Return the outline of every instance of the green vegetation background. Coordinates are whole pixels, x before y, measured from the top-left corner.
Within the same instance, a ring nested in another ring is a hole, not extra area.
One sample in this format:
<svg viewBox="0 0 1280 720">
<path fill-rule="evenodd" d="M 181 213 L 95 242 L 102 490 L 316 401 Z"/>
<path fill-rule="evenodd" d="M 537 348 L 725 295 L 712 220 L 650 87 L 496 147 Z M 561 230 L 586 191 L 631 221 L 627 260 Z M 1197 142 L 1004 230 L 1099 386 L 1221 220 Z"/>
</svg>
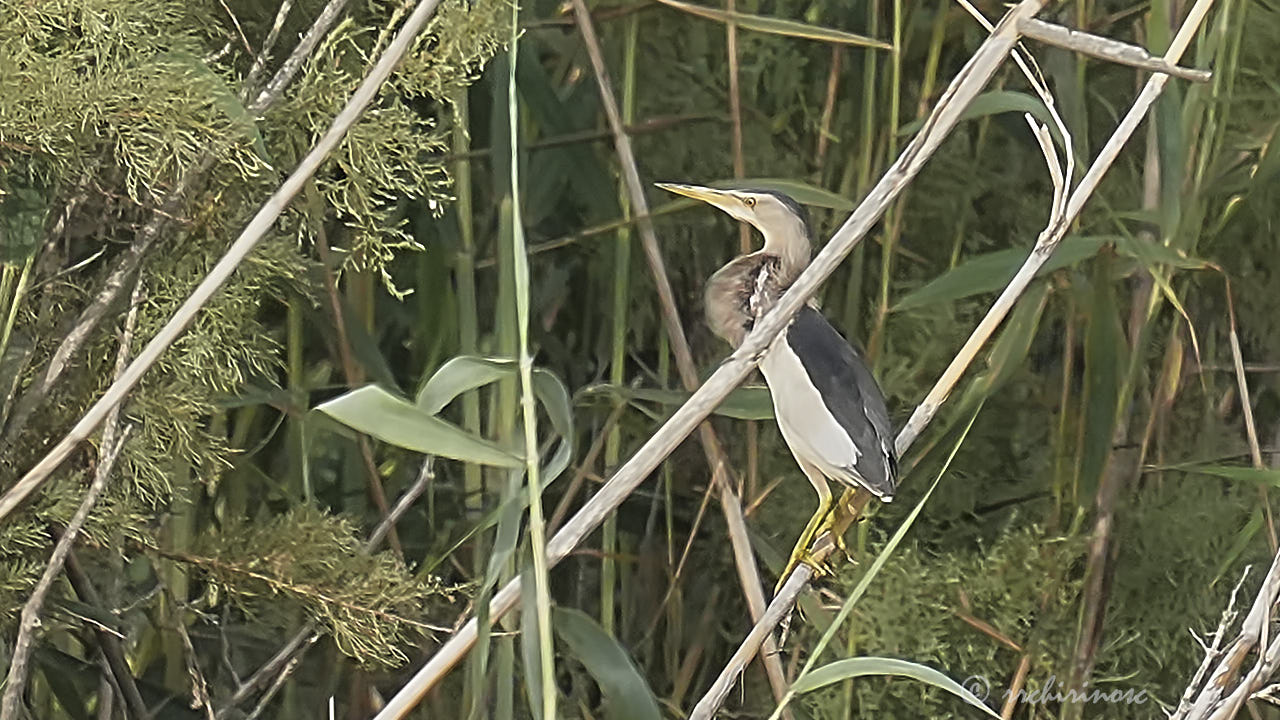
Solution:
<svg viewBox="0 0 1280 720">
<path fill-rule="evenodd" d="M 509 493 L 510 471 L 438 458 L 429 488 L 376 556 L 361 554 L 362 540 L 418 474 L 422 456 L 353 433 L 311 408 L 370 381 L 410 397 L 452 356 L 515 354 L 506 123 L 508 5 L 497 0 L 444 0 L 429 30 L 361 122 L 230 283 L 128 399 L 124 421 L 135 427 L 110 486 L 75 551 L 102 601 L 96 605 L 60 581 L 46 606 L 28 700 L 33 717 L 91 717 L 102 706 L 95 626 L 119 633 L 142 695 L 166 717 L 205 717 L 191 702 L 200 682 L 224 717 L 248 717 L 262 691 L 230 701 L 242 682 L 306 622 L 323 635 L 257 711 L 261 717 L 317 717 L 335 697 L 339 717 L 364 717 L 398 687 L 484 587 L 513 566 L 490 567 L 493 511 Z M 1252 473 L 1229 343 L 1229 284 L 1262 447 L 1280 451 L 1276 118 L 1280 116 L 1280 8 L 1272 0 L 1221 0 L 1188 56 L 1216 74 L 1206 86 L 1175 81 L 1106 179 L 1063 248 L 1072 258 L 1038 280 L 914 451 L 899 502 L 878 509 L 850 535 L 857 557 L 870 559 L 927 487 L 975 406 L 986 403 L 924 514 L 841 633 L 836 655 L 891 655 L 989 681 L 995 703 L 1025 662 L 1028 691 L 1068 678 L 1083 646 L 1095 688 L 1147 690 L 1146 706 L 1089 706 L 1087 717 L 1153 717 L 1177 700 L 1203 654 L 1187 630 L 1211 631 L 1245 565 L 1270 556 L 1266 491 L 1276 473 Z M 32 391 L 111 271 L 141 257 L 136 351 L 162 324 L 335 115 L 409 9 L 400 2 L 353 2 L 280 98 L 255 119 L 241 87 L 278 8 L 254 2 L 0 1 L 0 487 L 13 483 L 110 382 L 132 279 L 47 394 Z M 593 4 L 604 52 L 629 120 L 642 179 L 705 183 L 734 177 L 730 67 L 738 70 L 744 177 L 795 179 L 854 202 L 905 143 L 911 128 L 985 35 L 949 0 L 738 0 L 737 9 L 897 42 L 897 53 L 740 29 L 732 64 L 723 25 L 652 2 Z M 524 5 L 517 68 L 522 225 L 531 249 L 529 295 L 534 360 L 572 393 L 572 432 L 539 424 L 573 440 L 572 464 L 546 491 L 546 507 L 575 506 L 653 431 L 679 398 L 654 290 L 631 226 L 586 49 L 564 5 L 543 0 Z M 899 425 L 945 367 L 1044 225 L 1051 189 L 1039 150 L 1018 112 L 1027 87 L 1011 65 L 821 294 L 824 313 L 868 349 Z M 749 626 L 721 517 L 699 511 L 710 476 L 699 450 L 688 442 L 620 510 L 614 523 L 551 573 L 553 600 L 615 636 L 669 717 L 687 712 Z M 816 503 L 771 422 L 718 417 L 768 581 Z M 650 189 L 662 250 L 700 370 L 707 374 L 728 351 L 701 324 L 701 282 L 739 249 L 739 231 L 716 211 L 679 204 Z M 0 529 L 0 613 L 8 656 L 20 611 L 95 467 L 87 448 Z M 1093 156 L 1144 79 L 1141 73 L 1028 43 L 1057 97 L 1082 162 Z M 513 624 L 496 627 L 489 659 L 458 670 L 425 704 L 420 717 L 531 717 Z M 912 681 L 869 678 L 807 695 L 795 712 L 815 718 L 907 718 L 972 713 L 954 698 Z M 1185 10 L 1180 3 L 1079 0 L 1052 6 L 1050 18 L 1160 51 Z M 440 416 L 505 448 L 520 447 L 515 381 L 503 379 L 446 406 Z M 581 645 L 561 641 L 556 674 L 564 717 L 629 717 L 602 695 Z M 781 659 L 793 672 L 859 571 L 848 565 L 804 603 Z M 296 2 L 259 83 L 270 77 L 323 7 L 318 0 Z M 773 706 L 764 673 L 754 665 L 730 703 L 736 718 L 766 716 Z M 1101 564 L 1086 556 L 1100 514 L 1115 520 Z M 1014 717 L 1072 716 L 1081 708 L 1021 704 Z M 814 208 L 819 242 L 846 212 Z M 1105 624 L 1095 648 L 1079 629 L 1101 607 Z M 185 176 L 193 189 L 173 205 L 168 198 Z"/>
</svg>

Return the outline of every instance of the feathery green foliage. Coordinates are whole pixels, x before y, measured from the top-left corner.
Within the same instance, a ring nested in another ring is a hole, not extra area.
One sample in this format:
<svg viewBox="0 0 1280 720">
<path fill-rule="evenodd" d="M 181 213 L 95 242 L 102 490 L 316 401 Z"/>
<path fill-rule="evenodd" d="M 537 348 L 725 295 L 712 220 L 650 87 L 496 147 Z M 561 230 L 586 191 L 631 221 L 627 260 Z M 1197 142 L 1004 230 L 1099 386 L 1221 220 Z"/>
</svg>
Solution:
<svg viewBox="0 0 1280 720">
<path fill-rule="evenodd" d="M 421 619 L 434 599 L 447 593 L 437 581 L 412 578 L 403 563 L 387 550 L 370 556 L 362 552 L 354 536 L 357 530 L 348 520 L 327 516 L 313 509 L 299 508 L 262 523 L 236 523 L 204 536 L 191 552 L 174 558 L 204 573 L 212 582 L 205 595 L 212 605 L 221 602 L 223 593 L 252 620 L 286 629 L 293 619 L 289 610 L 298 606 L 331 635 L 341 651 L 359 662 L 398 665 L 408 660 L 407 651 L 439 629 Z M 282 597 L 292 602 L 280 604 Z"/>
</svg>

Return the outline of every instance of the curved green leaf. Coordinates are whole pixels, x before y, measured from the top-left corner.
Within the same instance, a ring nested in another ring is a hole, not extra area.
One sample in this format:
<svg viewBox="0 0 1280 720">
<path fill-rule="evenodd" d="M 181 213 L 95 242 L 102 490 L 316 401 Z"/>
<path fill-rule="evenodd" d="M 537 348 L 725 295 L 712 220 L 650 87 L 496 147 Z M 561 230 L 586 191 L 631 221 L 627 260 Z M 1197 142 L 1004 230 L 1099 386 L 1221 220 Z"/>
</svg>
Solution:
<svg viewBox="0 0 1280 720">
<path fill-rule="evenodd" d="M 1217 463 L 1188 462 L 1168 465 L 1150 466 L 1150 470 L 1172 470 L 1209 475 L 1233 481 L 1280 487 L 1280 468 L 1256 468 L 1248 466 L 1228 465 Z"/>
<path fill-rule="evenodd" d="M 430 415 L 437 414 L 456 398 L 466 392 L 517 375 L 518 367 L 514 360 L 465 355 L 455 357 L 445 362 L 425 383 L 416 397 L 415 404 Z M 572 409 L 569 392 L 563 383 L 554 373 L 542 368 L 533 368 L 532 377 L 535 397 L 546 411 L 554 429 L 561 439 L 555 453 L 542 472 L 549 476 L 544 481 L 555 478 L 567 467 L 573 452 L 573 430 Z"/>
<path fill-rule="evenodd" d="M 1083 440 L 1077 463 L 1077 482 L 1082 497 L 1092 497 L 1100 483 L 1111 447 L 1124 378 L 1124 368 L 1128 366 L 1128 349 L 1112 270 L 1114 255 L 1104 251 L 1094 263 L 1087 327 L 1084 337 L 1084 357 Z"/>
<path fill-rule="evenodd" d="M 431 415 L 438 414 L 454 399 L 466 392 L 515 375 L 517 368 L 515 360 L 464 355 L 452 358 L 441 365 L 418 392 L 414 403 Z"/>
<path fill-rule="evenodd" d="M 1028 290 L 1017 303 L 1014 310 L 1005 322 L 999 338 L 992 347 L 988 362 L 988 371 L 981 376 L 981 382 L 976 384 L 985 386 L 984 390 L 989 394 L 1010 378 L 1015 370 L 1022 365 L 1029 352 L 1039 326 L 1041 315 L 1046 305 L 1050 290 L 1049 282 L 1040 282 Z"/>
<path fill-rule="evenodd" d="M 925 285 L 901 298 L 892 310 L 899 311 L 955 300 L 981 293 L 994 291 L 1005 287 L 1026 259 L 1030 250 L 1022 248 L 1011 248 L 974 257 L 945 272 Z M 1095 255 L 1104 244 L 1117 242 L 1117 236 L 1069 236 L 1063 239 L 1057 249 L 1037 274 L 1042 276 Z"/>
<path fill-rule="evenodd" d="M 628 653 L 589 616 L 575 609 L 554 608 L 554 626 L 557 634 L 597 683 L 605 700 L 606 716 L 610 720 L 660 720 L 662 716 L 654 695 Z"/>
<path fill-rule="evenodd" d="M 524 463 L 522 456 L 506 450 L 492 442 L 476 436 L 425 411 L 416 405 L 396 396 L 377 386 L 370 385 L 352 391 L 320 405 L 315 409 L 330 416 L 342 424 L 391 444 L 419 452 L 469 462 L 511 468 L 522 467 Z"/>
<path fill-rule="evenodd" d="M 1236 563 L 1251 545 L 1254 539 L 1263 528 L 1265 519 L 1261 506 L 1254 509 L 1249 520 L 1240 529 L 1226 552 L 1222 554 L 1213 578 L 1210 582 L 1210 587 L 1215 586 L 1230 569 L 1238 567 Z"/>
<path fill-rule="evenodd" d="M 801 204 L 819 207 L 848 211 L 852 211 L 856 206 L 854 202 L 848 198 L 820 187 L 800 181 L 786 178 L 769 178 L 740 178 L 716 180 L 708 183 L 709 187 L 728 190 L 736 189 L 747 190 L 771 190 L 783 193 L 791 197 Z"/>
<path fill-rule="evenodd" d="M 835 616 L 811 651 L 799 678 L 770 716 L 770 720 L 777 720 L 785 709 L 790 699 L 797 693 L 805 691 L 800 689 L 802 685 L 809 689 L 822 686 L 812 684 L 810 677 L 814 670 L 813 665 L 832 641 L 839 629 L 849 617 L 859 601 L 919 516 L 924 507 L 947 472 L 956 454 L 963 445 L 982 407 L 980 404 L 970 415 L 968 423 L 933 482 L 913 508 L 859 579 Z M 845 492 L 852 493 L 852 489 Z"/>
<path fill-rule="evenodd" d="M 97 716 L 85 706 L 85 699 L 93 695 L 95 690 L 92 678 L 95 668 L 90 664 L 68 653 L 39 644 L 33 651 L 34 666 L 38 668 L 52 695 L 56 698 L 66 716 L 78 720 L 88 720 Z M 180 712 L 175 715 L 180 718 L 184 717 Z"/>
<path fill-rule="evenodd" d="M 971 705 L 996 718 L 1001 717 L 972 692 L 940 671 L 921 664 L 893 658 L 877 657 L 858 657 L 836 661 L 815 670 L 799 679 L 793 688 L 796 693 L 809 692 L 843 680 L 871 675 L 883 675 L 907 677 L 933 686 L 955 695 Z"/>
<path fill-rule="evenodd" d="M 173 51 L 156 56 L 157 64 L 166 64 L 174 70 L 189 75 L 185 80 L 188 87 L 198 85 L 209 91 L 211 104 L 216 107 L 243 132 L 250 141 L 255 152 L 264 162 L 271 164 L 271 159 L 254 118 L 223 78 L 213 71 L 204 60 L 191 53 L 183 51 Z"/>
<path fill-rule="evenodd" d="M 573 443 L 574 435 L 570 394 L 562 381 L 554 373 L 542 368 L 534 368 L 531 378 L 535 397 L 547 413 L 553 428 L 561 440 L 554 455 L 541 470 L 541 486 L 544 487 L 561 474 L 568 466 L 573 454 Z"/>
<path fill-rule="evenodd" d="M 544 668 L 541 659 L 537 626 L 536 595 L 532 568 L 527 559 L 521 573 L 522 583 L 520 590 L 521 609 L 520 614 L 520 657 L 524 667 L 524 688 L 528 697 L 528 704 L 533 720 L 543 720 L 544 716 L 542 695 L 545 688 L 550 688 L 554 692 L 556 687 L 553 682 L 548 682 L 543 679 Z M 553 620 L 553 629 L 557 623 Z"/>
<path fill-rule="evenodd" d="M 725 23 L 731 22 L 742 28 L 771 34 L 888 50 L 893 49 L 891 45 L 879 40 L 842 31 L 813 25 L 793 20 L 728 11 L 674 0 L 657 0 L 665 5 L 699 17 Z"/>
<path fill-rule="evenodd" d="M 1155 242 L 1146 241 L 1130 236 L 1117 237 L 1116 244 L 1117 253 L 1142 261 L 1149 271 L 1156 271 L 1158 265 L 1164 264 L 1181 269 L 1204 269 L 1210 267 L 1205 260 L 1187 254 L 1179 249 Z"/>
<path fill-rule="evenodd" d="M 1046 107 L 1038 97 L 1024 92 L 1003 90 L 993 90 L 978 95 L 969 105 L 961 115 L 961 121 L 1010 112 L 1028 113 L 1049 127 L 1055 142 L 1061 147 L 1063 143 L 1061 136 Z M 899 128 L 898 135 L 909 135 L 918 131 L 924 125 L 924 119 L 918 119 Z"/>
</svg>

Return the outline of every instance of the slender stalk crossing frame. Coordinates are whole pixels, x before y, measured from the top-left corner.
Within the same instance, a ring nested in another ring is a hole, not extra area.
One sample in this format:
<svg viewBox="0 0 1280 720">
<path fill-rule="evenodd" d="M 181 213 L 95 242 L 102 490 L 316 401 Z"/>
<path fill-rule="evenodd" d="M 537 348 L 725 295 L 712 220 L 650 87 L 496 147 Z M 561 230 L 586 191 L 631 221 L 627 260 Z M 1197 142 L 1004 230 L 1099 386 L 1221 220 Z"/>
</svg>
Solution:
<svg viewBox="0 0 1280 720">
<path fill-rule="evenodd" d="M 525 474 L 529 497 L 529 529 L 532 564 L 540 677 L 541 717 L 551 720 L 556 718 L 557 693 L 555 679 L 555 662 L 551 620 L 550 593 L 546 555 L 546 531 L 540 480 L 535 395 L 532 378 L 533 363 L 528 341 L 529 307 L 529 264 L 525 246 L 519 190 L 519 135 L 516 75 L 519 41 L 519 4 L 512 2 L 511 7 L 511 36 L 509 41 L 507 97 L 510 145 L 510 172 L 512 215 L 511 251 L 513 258 L 518 341 L 518 359 L 526 468 Z"/>
</svg>

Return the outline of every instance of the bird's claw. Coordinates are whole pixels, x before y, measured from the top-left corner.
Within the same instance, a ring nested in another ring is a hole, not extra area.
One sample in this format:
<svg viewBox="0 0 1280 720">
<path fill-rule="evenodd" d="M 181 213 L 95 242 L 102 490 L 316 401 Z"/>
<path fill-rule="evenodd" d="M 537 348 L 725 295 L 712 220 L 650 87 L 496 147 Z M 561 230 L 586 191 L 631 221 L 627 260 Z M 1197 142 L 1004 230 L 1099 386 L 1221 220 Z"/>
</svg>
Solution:
<svg viewBox="0 0 1280 720">
<path fill-rule="evenodd" d="M 820 559 L 808 551 L 808 548 L 797 548 L 780 575 L 774 590 L 775 597 L 796 568 L 802 564 L 812 568 L 814 578 L 823 578 L 833 576 L 834 568 L 830 563 Z"/>
<path fill-rule="evenodd" d="M 835 570 L 833 565 L 825 560 L 820 559 L 809 552 L 805 552 L 800 559 L 801 563 L 810 567 L 814 572 L 814 577 L 818 578 L 829 577 L 833 575 Z"/>
<path fill-rule="evenodd" d="M 855 559 L 852 553 L 846 543 L 843 534 L 837 532 L 833 532 L 833 541 L 835 546 L 844 556 L 847 562 L 854 563 Z"/>
</svg>

